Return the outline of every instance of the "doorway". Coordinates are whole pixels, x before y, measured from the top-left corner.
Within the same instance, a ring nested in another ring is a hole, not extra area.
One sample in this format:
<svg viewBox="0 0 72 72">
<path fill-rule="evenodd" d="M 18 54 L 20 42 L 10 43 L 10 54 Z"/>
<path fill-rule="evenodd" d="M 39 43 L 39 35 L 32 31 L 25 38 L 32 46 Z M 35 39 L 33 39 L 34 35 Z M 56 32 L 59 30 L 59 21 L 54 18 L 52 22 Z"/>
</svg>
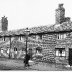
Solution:
<svg viewBox="0 0 72 72">
<path fill-rule="evenodd" d="M 72 66 L 72 49 L 70 47 L 69 50 L 69 60 L 68 61 L 70 66 Z"/>
</svg>

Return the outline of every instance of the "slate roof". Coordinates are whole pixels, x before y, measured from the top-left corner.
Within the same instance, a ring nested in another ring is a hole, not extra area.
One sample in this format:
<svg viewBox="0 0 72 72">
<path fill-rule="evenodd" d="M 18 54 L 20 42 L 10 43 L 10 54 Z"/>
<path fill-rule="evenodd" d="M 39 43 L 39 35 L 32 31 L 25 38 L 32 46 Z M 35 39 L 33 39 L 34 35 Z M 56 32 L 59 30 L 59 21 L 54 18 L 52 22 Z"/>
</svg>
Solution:
<svg viewBox="0 0 72 72">
<path fill-rule="evenodd" d="M 43 26 L 37 27 L 29 28 L 30 32 L 30 34 L 34 34 L 48 32 L 55 32 L 64 31 L 68 31 L 72 30 L 72 22 L 64 22 L 61 24 L 56 24 L 49 26 Z M 24 36 L 26 34 L 25 30 L 27 29 L 20 29 L 15 31 L 10 31 L 0 32 L 0 36 L 4 36 L 17 35 L 23 34 Z"/>
<path fill-rule="evenodd" d="M 36 33 L 49 32 L 56 32 L 63 31 L 67 31 L 72 30 L 72 22 L 65 22 L 61 24 L 55 24 L 48 27 L 49 26 L 36 27 L 31 29 L 31 33 Z"/>
</svg>

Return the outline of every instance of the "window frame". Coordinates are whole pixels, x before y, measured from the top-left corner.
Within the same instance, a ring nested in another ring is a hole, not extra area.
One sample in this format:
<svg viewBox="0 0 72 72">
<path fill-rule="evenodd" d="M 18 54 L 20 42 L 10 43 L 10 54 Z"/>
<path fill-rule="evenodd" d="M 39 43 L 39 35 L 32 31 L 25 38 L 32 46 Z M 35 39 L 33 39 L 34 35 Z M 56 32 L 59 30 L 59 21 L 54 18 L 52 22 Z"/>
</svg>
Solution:
<svg viewBox="0 0 72 72">
<path fill-rule="evenodd" d="M 65 48 L 55 48 L 55 55 L 56 57 L 64 57 L 67 55 L 66 54 Z M 65 53 L 65 55 L 63 56 L 62 53 L 61 54 L 60 51 L 61 49 L 63 53 L 63 50 Z M 56 52 L 58 49 L 58 56 L 56 54 Z M 59 55 L 60 54 L 60 56 Z"/>
<path fill-rule="evenodd" d="M 67 35 L 66 33 L 62 34 L 64 33 L 60 34 L 61 33 L 57 34 L 57 39 L 60 40 L 64 39 L 68 36 Z"/>
<path fill-rule="evenodd" d="M 17 48 L 15 46 L 14 51 L 17 51 Z"/>
</svg>

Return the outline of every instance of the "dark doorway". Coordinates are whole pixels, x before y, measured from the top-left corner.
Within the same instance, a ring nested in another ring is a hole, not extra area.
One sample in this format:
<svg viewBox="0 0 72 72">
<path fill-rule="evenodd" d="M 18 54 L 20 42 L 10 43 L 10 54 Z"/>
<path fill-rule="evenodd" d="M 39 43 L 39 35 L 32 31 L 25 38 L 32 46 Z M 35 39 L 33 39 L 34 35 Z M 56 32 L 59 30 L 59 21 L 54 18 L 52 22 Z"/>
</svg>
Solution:
<svg viewBox="0 0 72 72">
<path fill-rule="evenodd" d="M 72 49 L 70 47 L 69 50 L 69 65 L 72 66 Z"/>
</svg>

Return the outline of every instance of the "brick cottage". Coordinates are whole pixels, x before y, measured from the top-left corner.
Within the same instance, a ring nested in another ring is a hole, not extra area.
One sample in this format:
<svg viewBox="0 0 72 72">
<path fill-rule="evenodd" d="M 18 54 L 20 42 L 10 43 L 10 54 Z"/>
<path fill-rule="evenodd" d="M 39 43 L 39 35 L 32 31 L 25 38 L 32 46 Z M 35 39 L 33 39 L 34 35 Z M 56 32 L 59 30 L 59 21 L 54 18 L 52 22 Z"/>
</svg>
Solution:
<svg viewBox="0 0 72 72">
<path fill-rule="evenodd" d="M 72 23 L 70 19 L 70 17 L 65 17 L 65 9 L 63 8 L 63 4 L 59 4 L 58 9 L 55 10 L 56 13 L 55 16 L 56 21 L 54 25 L 48 26 L 44 26 L 29 28 L 30 34 L 29 32 L 28 41 L 28 45 L 27 47 L 29 51 L 31 48 L 32 56 L 35 57 L 37 55 L 39 55 L 43 57 L 39 60 L 42 61 L 50 62 L 61 63 L 68 64 L 68 63 L 72 65 L 72 61 L 71 63 L 72 57 Z M 27 29 L 19 29 L 21 30 L 13 31 L 2 31 L 0 34 L 0 50 L 1 48 L 0 55 L 2 57 L 9 57 L 9 54 L 10 52 L 11 58 L 22 58 L 24 56 L 26 45 L 26 38 L 25 33 L 26 35 L 25 30 Z"/>
</svg>

